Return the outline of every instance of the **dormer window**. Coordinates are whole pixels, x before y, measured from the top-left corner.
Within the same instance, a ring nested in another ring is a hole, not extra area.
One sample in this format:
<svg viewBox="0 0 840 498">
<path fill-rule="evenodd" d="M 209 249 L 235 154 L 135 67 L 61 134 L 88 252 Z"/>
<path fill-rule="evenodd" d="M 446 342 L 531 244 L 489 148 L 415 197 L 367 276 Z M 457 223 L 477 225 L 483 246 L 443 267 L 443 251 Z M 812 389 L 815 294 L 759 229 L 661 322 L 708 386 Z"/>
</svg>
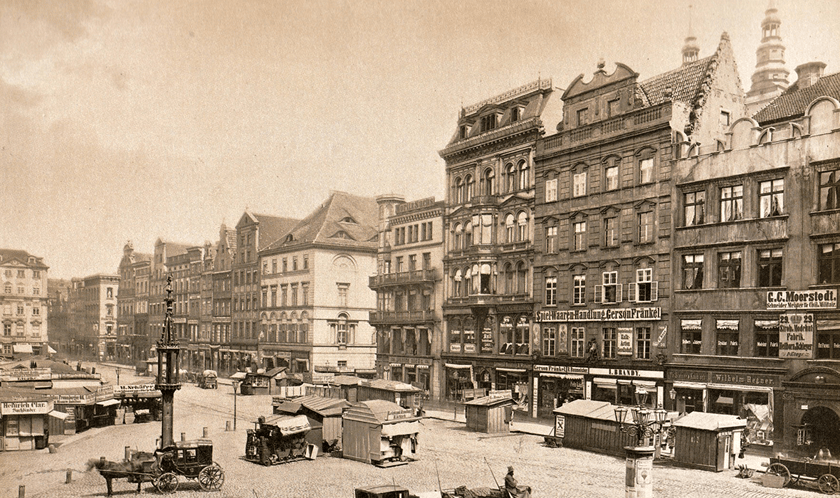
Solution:
<svg viewBox="0 0 840 498">
<path fill-rule="evenodd" d="M 496 114 L 491 114 L 481 118 L 481 132 L 491 131 L 497 127 L 497 118 Z"/>
<path fill-rule="evenodd" d="M 524 105 L 515 105 L 511 110 L 511 124 L 522 120 L 524 112 Z"/>
<path fill-rule="evenodd" d="M 471 125 L 465 124 L 460 126 L 459 131 L 459 138 L 462 140 L 468 138 L 469 135 L 471 130 Z"/>
<path fill-rule="evenodd" d="M 344 218 L 340 221 L 343 223 L 357 224 L 355 220 L 352 217 L 348 216 Z"/>
</svg>

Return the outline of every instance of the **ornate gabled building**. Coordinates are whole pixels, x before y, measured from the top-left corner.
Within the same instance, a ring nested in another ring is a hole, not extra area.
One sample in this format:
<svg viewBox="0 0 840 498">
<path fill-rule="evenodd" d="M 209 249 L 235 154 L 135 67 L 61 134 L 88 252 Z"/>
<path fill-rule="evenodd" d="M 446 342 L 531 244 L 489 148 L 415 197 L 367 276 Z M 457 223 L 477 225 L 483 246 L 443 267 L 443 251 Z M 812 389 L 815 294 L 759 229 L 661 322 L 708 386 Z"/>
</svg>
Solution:
<svg viewBox="0 0 840 498">
<path fill-rule="evenodd" d="M 534 307 L 532 266 L 534 258 L 534 154 L 536 143 L 544 132 L 543 122 L 559 113 L 560 103 L 550 80 L 540 79 L 460 110 L 456 131 L 447 146 L 438 153 L 446 162 L 446 193 L 444 220 L 446 246 L 443 266 L 445 300 L 443 305 L 445 341 L 441 355 L 446 367 L 443 396 L 450 399 L 460 399 L 476 389 L 491 390 L 510 390 L 522 404 L 527 396 L 531 358 L 538 348 L 532 333 Z"/>
<path fill-rule="evenodd" d="M 406 203 L 401 195 L 384 195 L 376 197 L 379 208 L 379 243 L 376 275 L 369 277 L 369 287 L 377 292 L 376 312 L 371 312 L 369 322 L 377 329 L 377 356 L 376 363 L 377 377 L 412 384 L 424 390 L 426 395 L 436 400 L 441 398 L 443 369 L 440 357 L 444 338 L 441 316 L 443 297 L 442 267 L 444 244 L 443 216 L 445 204 L 430 197 Z"/>
<path fill-rule="evenodd" d="M 369 377 L 375 374 L 375 331 L 368 322 L 369 315 L 375 308 L 375 293 L 368 288 L 368 277 L 376 272 L 378 208 L 375 199 L 334 191 L 329 198 L 286 234 L 259 252 L 259 290 L 256 294 L 260 303 L 258 333 L 254 338 L 258 348 L 257 365 L 266 368 L 288 366 L 291 374 L 305 381 L 323 381 L 337 374 L 346 373 Z"/>
<path fill-rule="evenodd" d="M 48 350 L 47 304 L 48 267 L 43 263 L 43 258 L 34 256 L 23 250 L 0 249 L 0 308 L 2 327 L 0 335 L 0 354 L 10 356 L 15 353 L 23 353 L 46 354 Z"/>
<path fill-rule="evenodd" d="M 533 415 L 545 416 L 567 399 L 584 398 L 625 405 L 636 403 L 635 392 L 648 392 L 648 405 L 666 404 L 664 382 L 669 343 L 668 326 L 672 317 L 671 252 L 673 237 L 671 175 L 672 160 L 703 144 L 717 144 L 714 139 L 727 130 L 731 120 L 745 116 L 743 95 L 728 36 L 724 34 L 714 55 L 699 59 L 685 51 L 682 66 L 641 82 L 633 70 L 621 63 L 608 75 L 602 62 L 588 83 L 582 75 L 570 83 L 563 95 L 563 118 L 555 134 L 538 141 L 535 157 L 536 184 L 534 297 L 537 309 L 535 334 L 540 353 L 533 366 L 530 387 L 535 395 Z"/>
<path fill-rule="evenodd" d="M 747 114 L 752 115 L 759 111 L 787 88 L 789 72 L 785 66 L 785 47 L 782 41 L 780 26 L 781 22 L 775 0 L 770 0 L 761 25 L 762 36 L 761 42 L 756 51 L 757 61 L 754 72 L 751 78 L 752 82 L 750 89 L 746 95 Z"/>
</svg>

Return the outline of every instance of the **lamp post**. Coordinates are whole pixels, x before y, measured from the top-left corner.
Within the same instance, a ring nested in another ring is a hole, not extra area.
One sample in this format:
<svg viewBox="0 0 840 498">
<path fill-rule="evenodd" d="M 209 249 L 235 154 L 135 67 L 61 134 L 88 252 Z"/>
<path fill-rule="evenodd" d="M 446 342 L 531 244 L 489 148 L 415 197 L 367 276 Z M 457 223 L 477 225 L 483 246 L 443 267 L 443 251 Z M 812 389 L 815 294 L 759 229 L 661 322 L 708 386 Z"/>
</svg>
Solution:
<svg viewBox="0 0 840 498">
<path fill-rule="evenodd" d="M 654 444 L 656 437 L 664 431 L 664 424 L 667 412 L 661 406 L 653 410 L 646 408 L 647 391 L 643 389 L 636 389 L 637 406 L 631 407 L 618 406 L 614 410 L 616 420 L 619 424 L 620 431 L 635 437 L 635 446 L 625 447 L 626 455 L 625 498 L 650 498 L 652 494 L 652 468 L 655 449 Z"/>
<path fill-rule="evenodd" d="M 234 396 L 234 413 L 233 428 L 234 432 L 236 431 L 237 417 L 237 392 L 239 385 L 239 381 L 233 379 L 232 384 Z"/>
</svg>

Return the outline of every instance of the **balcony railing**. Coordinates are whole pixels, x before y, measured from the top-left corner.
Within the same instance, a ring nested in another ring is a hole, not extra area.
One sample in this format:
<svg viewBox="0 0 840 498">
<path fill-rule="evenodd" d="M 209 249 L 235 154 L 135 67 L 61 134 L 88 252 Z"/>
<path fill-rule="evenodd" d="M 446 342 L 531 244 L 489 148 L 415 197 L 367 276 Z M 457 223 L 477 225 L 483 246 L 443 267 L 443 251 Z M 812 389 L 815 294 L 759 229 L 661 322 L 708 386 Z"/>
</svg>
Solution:
<svg viewBox="0 0 840 498">
<path fill-rule="evenodd" d="M 477 294 L 473 295 L 460 297 L 451 297 L 447 299 L 447 305 L 492 305 L 504 303 L 516 304 L 520 303 L 525 304 L 533 303 L 533 298 L 526 294 L 506 294 L 502 295 L 492 294 Z"/>
<path fill-rule="evenodd" d="M 371 311 L 369 317 L 370 324 L 386 324 L 409 323 L 430 322 L 436 320 L 434 311 L 430 310 L 422 311 Z"/>
<path fill-rule="evenodd" d="M 405 284 L 438 281 L 440 277 L 436 269 L 420 269 L 411 271 L 381 274 L 369 277 L 369 287 L 373 288 L 390 285 L 400 285 Z"/>
</svg>

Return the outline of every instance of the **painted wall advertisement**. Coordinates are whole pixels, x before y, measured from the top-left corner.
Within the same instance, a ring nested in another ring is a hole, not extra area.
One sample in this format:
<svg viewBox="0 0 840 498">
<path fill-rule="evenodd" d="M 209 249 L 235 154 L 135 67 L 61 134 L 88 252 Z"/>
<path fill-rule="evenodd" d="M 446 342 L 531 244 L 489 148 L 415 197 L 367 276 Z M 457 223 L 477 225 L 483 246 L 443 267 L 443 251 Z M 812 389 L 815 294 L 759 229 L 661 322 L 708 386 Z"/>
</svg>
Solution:
<svg viewBox="0 0 840 498">
<path fill-rule="evenodd" d="M 629 327 L 619 327 L 617 330 L 617 355 L 633 355 L 633 329 Z"/>
<path fill-rule="evenodd" d="M 766 300 L 767 302 L 767 309 L 837 309 L 837 291 L 834 289 L 823 289 L 821 290 L 787 291 L 768 291 Z"/>
<path fill-rule="evenodd" d="M 807 313 L 786 313 L 779 316 L 779 358 L 797 358 L 808 359 L 813 358 L 814 337 L 814 319 L 813 314 Z"/>
</svg>

